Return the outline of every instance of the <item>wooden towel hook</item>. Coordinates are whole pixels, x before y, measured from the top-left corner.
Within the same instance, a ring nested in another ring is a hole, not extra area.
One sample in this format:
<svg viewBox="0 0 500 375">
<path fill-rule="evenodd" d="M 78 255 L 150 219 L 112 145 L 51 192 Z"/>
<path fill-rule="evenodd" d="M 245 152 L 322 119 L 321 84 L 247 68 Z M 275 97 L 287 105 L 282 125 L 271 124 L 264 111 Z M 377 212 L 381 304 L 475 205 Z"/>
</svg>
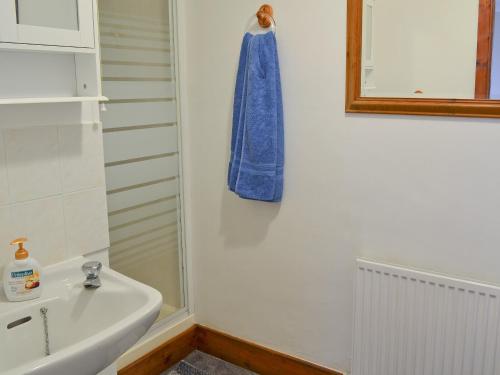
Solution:
<svg viewBox="0 0 500 375">
<path fill-rule="evenodd" d="M 268 4 L 265 4 L 261 6 L 256 14 L 258 21 L 259 25 L 264 28 L 268 28 L 272 25 L 273 21 L 273 16 L 274 12 L 272 6 Z"/>
</svg>

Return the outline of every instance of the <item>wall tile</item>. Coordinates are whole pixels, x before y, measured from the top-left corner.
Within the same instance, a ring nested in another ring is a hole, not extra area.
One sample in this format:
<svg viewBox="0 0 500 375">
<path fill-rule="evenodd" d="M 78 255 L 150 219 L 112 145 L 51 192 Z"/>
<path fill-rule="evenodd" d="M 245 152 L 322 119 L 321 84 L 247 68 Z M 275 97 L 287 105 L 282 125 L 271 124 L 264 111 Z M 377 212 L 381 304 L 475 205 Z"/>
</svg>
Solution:
<svg viewBox="0 0 500 375">
<path fill-rule="evenodd" d="M 26 236 L 29 240 L 26 246 L 30 251 L 31 255 L 44 265 L 50 264 L 64 260 L 65 256 L 66 242 L 63 211 L 62 198 L 58 197 L 42 199 L 12 206 L 12 214 L 15 237 Z"/>
<path fill-rule="evenodd" d="M 0 133 L 0 206 L 7 204 L 9 200 L 7 173 L 5 161 L 5 149 L 1 132 Z"/>
<path fill-rule="evenodd" d="M 9 251 L 9 243 L 14 239 L 14 235 L 13 226 L 10 208 L 9 206 L 0 207 L 0 279 L 3 274 L 3 267 L 11 261 L 13 260 L 13 252 L 14 248 L 12 248 L 12 252 Z"/>
<path fill-rule="evenodd" d="M 30 128 L 10 130 L 4 130 L 4 142 L 6 150 L 6 157 L 9 186 L 10 184 L 11 201 L 18 202 L 45 197 L 57 194 L 61 192 L 61 186 L 60 167 L 58 155 L 58 138 L 57 127 L 39 127 L 37 128 Z"/>
<path fill-rule="evenodd" d="M 68 246 L 68 252 L 70 256 L 75 256 L 91 252 L 109 247 L 109 241 L 108 224 L 106 206 L 106 195 L 104 187 L 95 189 L 71 194 L 64 196 L 64 209 L 66 225 L 66 230 Z"/>
<path fill-rule="evenodd" d="M 64 126 L 59 127 L 60 149 L 60 154 L 62 169 L 62 183 L 64 192 L 73 192 L 81 190 L 85 190 L 101 186 L 104 186 L 104 177 L 102 149 L 102 139 L 100 125 L 86 125 Z"/>
</svg>

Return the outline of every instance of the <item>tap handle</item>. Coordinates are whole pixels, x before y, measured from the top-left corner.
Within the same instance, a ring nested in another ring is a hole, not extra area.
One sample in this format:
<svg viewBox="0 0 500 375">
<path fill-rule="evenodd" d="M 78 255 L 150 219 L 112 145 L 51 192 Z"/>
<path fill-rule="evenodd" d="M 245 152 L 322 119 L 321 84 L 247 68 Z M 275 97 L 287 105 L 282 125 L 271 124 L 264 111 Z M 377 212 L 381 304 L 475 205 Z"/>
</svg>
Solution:
<svg viewBox="0 0 500 375">
<path fill-rule="evenodd" d="M 102 263 L 97 261 L 89 261 L 82 265 L 82 270 L 85 275 L 87 279 L 95 279 L 99 277 L 100 272 L 102 268 Z"/>
</svg>

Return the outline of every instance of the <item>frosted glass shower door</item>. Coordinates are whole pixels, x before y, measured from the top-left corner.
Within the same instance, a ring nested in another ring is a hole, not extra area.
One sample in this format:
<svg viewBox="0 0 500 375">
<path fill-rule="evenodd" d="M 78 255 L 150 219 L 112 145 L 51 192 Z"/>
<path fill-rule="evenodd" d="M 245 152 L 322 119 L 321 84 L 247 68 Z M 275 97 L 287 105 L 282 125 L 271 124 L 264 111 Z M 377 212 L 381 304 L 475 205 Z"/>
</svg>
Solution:
<svg viewBox="0 0 500 375">
<path fill-rule="evenodd" d="M 184 306 L 181 228 L 181 210 L 176 88 L 175 77 L 173 30 L 168 0 L 100 0 L 99 6 L 102 77 L 104 95 L 110 98 L 106 111 L 102 113 L 107 191 L 111 245 L 110 252 L 111 267 L 118 271 L 159 290 L 163 294 L 164 304 L 160 318 L 166 317 Z"/>
</svg>

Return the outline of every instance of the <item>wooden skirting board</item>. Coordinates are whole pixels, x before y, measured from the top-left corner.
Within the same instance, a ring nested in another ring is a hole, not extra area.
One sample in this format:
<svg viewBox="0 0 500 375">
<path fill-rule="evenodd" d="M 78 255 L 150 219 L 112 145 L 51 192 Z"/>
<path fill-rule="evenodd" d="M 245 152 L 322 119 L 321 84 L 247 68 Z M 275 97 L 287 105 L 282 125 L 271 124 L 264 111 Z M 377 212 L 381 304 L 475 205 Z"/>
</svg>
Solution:
<svg viewBox="0 0 500 375">
<path fill-rule="evenodd" d="M 119 371 L 118 375 L 157 375 L 176 364 L 192 352 L 197 347 L 196 343 L 197 327 L 193 326 L 145 355 Z"/>
<path fill-rule="evenodd" d="M 117 375 L 158 375 L 184 358 L 190 353 L 197 349 L 259 374 L 264 375 L 340 375 L 343 373 L 311 363 L 270 349 L 254 343 L 234 337 L 201 325 L 195 325 L 186 331 L 173 338 L 119 371 Z"/>
</svg>

